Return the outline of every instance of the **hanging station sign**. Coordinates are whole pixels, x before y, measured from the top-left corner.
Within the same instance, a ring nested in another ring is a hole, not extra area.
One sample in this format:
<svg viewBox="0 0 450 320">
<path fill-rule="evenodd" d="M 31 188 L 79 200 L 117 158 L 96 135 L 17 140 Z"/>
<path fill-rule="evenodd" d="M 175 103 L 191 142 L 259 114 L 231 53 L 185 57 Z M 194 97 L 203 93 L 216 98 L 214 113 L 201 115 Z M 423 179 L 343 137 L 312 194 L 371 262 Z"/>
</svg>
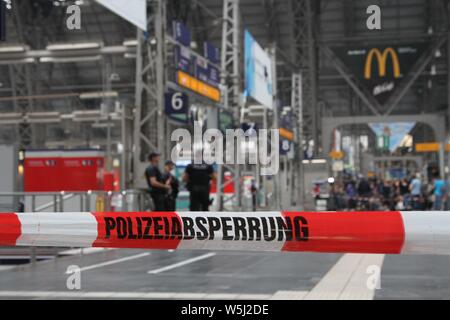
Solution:
<svg viewBox="0 0 450 320">
<path fill-rule="evenodd" d="M 181 92 L 169 91 L 169 92 L 165 94 L 165 112 L 167 115 L 180 114 L 187 114 L 187 113 L 189 109 L 189 99 L 187 95 L 186 94 Z"/>
<path fill-rule="evenodd" d="M 174 51 L 176 74 L 176 81 L 179 86 L 186 88 L 202 96 L 210 99 L 216 102 L 220 102 L 221 96 L 219 87 L 220 81 L 220 70 L 214 65 L 220 63 L 217 49 L 211 44 L 205 44 L 204 53 L 204 57 L 198 56 L 191 53 L 190 45 L 191 41 L 191 35 L 189 29 L 180 22 L 176 21 L 173 24 L 175 44 Z"/>
<path fill-rule="evenodd" d="M 280 137 L 280 154 L 282 155 L 286 155 L 291 151 L 293 144 L 294 139 L 295 141 L 295 135 L 293 130 L 293 126 L 292 119 L 293 119 L 292 112 L 288 112 L 280 117 L 280 127 L 279 131 Z"/>
<path fill-rule="evenodd" d="M 377 145 L 379 149 L 388 150 L 386 151 L 394 152 L 400 145 L 405 137 L 415 126 L 417 122 L 399 122 L 395 123 L 370 123 L 369 126 L 375 134 L 377 138 Z"/>
</svg>

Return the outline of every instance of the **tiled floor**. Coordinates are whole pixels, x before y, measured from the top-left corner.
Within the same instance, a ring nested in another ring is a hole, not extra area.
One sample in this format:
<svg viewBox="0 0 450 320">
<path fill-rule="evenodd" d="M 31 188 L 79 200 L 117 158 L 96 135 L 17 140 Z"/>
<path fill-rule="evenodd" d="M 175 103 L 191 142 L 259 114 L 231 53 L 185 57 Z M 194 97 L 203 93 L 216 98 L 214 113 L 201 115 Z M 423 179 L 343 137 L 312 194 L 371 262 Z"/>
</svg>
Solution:
<svg viewBox="0 0 450 320">
<path fill-rule="evenodd" d="M 215 252 L 195 251 L 177 251 L 105 250 L 83 255 L 75 255 L 37 263 L 34 267 L 25 265 L 10 269 L 0 270 L 0 299 L 94 299 L 98 298 L 119 299 L 335 299 L 396 299 L 401 298 L 450 299 L 450 257 L 428 256 L 339 255 L 335 254 Z M 69 266 L 77 266 L 81 268 L 81 290 L 69 291 L 66 284 L 70 275 L 66 273 Z M 367 290 L 366 283 L 371 275 L 369 267 L 375 265 L 380 266 L 381 272 L 380 289 L 373 291 Z"/>
</svg>

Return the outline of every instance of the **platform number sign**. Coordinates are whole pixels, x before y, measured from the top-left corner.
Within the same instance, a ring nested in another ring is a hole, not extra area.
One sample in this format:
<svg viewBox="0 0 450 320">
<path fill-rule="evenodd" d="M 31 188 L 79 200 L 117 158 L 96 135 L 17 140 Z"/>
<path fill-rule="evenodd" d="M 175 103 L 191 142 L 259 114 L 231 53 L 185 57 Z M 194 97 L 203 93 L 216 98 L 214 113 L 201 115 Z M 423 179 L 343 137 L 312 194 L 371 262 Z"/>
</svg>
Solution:
<svg viewBox="0 0 450 320">
<path fill-rule="evenodd" d="M 188 97 L 185 93 L 179 92 L 168 92 L 165 96 L 165 112 L 167 115 L 178 114 L 186 114 L 188 110 L 189 105 L 189 101 Z"/>
<path fill-rule="evenodd" d="M 290 152 L 291 148 L 291 142 L 288 140 L 284 139 L 280 139 L 280 154 L 282 155 L 286 155 Z"/>
</svg>

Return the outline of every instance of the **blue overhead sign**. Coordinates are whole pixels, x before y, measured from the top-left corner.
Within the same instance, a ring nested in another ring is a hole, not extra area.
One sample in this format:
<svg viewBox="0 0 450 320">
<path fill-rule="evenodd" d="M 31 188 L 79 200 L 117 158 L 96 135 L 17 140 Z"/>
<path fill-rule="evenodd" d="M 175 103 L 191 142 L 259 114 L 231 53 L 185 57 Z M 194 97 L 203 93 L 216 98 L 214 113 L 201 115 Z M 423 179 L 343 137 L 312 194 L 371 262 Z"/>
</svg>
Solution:
<svg viewBox="0 0 450 320">
<path fill-rule="evenodd" d="M 196 72 L 195 75 L 198 80 L 202 81 L 211 86 L 218 88 L 220 83 L 220 73 L 219 69 L 210 64 L 208 60 L 204 58 L 196 58 L 196 62 L 195 64 L 196 68 Z"/>
<path fill-rule="evenodd" d="M 208 82 L 208 62 L 206 59 L 198 57 L 197 59 L 196 57 L 196 65 L 195 63 L 196 69 L 196 73 L 195 75 L 197 79 L 206 83 Z"/>
<path fill-rule="evenodd" d="M 167 115 L 182 114 L 187 114 L 189 107 L 189 99 L 187 95 L 183 93 L 179 92 L 171 91 L 165 94 L 165 112 Z"/>
<path fill-rule="evenodd" d="M 208 42 L 205 42 L 204 45 L 204 55 L 206 58 L 208 60 L 215 64 L 219 64 L 220 62 L 220 56 L 219 49 L 212 44 Z"/>
<path fill-rule="evenodd" d="M 217 49 L 210 44 L 205 44 L 205 57 L 196 54 L 190 49 L 191 37 L 189 29 L 180 22 L 174 21 L 173 26 L 175 43 L 174 48 L 174 54 L 176 77 L 176 83 L 182 87 L 190 90 L 202 96 L 210 99 L 216 102 L 220 102 L 221 98 L 221 93 L 219 88 L 220 80 L 220 70 L 212 64 L 219 61 L 219 53 Z"/>
<path fill-rule="evenodd" d="M 294 135 L 293 128 L 293 116 L 291 111 L 289 111 L 281 116 L 280 121 L 280 154 L 283 155 L 287 155 L 291 150 L 293 146 Z"/>
<path fill-rule="evenodd" d="M 188 49 L 184 47 L 179 45 L 175 45 L 174 49 L 175 59 L 175 63 L 177 70 L 180 70 L 190 75 L 193 75 L 191 54 L 190 53 Z"/>
<path fill-rule="evenodd" d="M 280 138 L 280 155 L 287 155 L 291 150 L 292 144 L 293 143 L 286 139 Z"/>
<path fill-rule="evenodd" d="M 220 81 L 220 70 L 217 68 L 211 65 L 209 65 L 208 68 L 208 84 L 217 88 L 219 87 Z"/>
<path fill-rule="evenodd" d="M 183 23 L 176 21 L 173 22 L 174 36 L 175 40 L 181 44 L 185 46 L 190 47 L 191 40 L 191 36 L 190 31 Z"/>
</svg>

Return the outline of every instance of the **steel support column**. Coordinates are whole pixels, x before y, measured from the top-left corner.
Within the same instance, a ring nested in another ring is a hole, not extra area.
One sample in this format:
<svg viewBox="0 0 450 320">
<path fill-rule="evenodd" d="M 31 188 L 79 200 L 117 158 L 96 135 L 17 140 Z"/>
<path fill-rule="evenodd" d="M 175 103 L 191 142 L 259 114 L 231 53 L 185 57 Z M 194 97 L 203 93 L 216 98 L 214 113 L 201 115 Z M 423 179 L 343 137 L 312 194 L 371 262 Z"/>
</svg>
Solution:
<svg viewBox="0 0 450 320">
<path fill-rule="evenodd" d="M 150 152 L 157 151 L 162 152 L 162 159 L 166 158 L 166 141 L 165 130 L 166 120 L 164 116 L 164 96 L 166 81 L 166 47 L 165 43 L 166 25 L 166 0 L 156 0 L 147 2 L 151 13 L 148 19 L 148 32 L 143 32 L 140 28 L 137 32 L 136 82 L 135 101 L 134 130 L 134 143 L 133 176 L 134 186 L 137 187 L 145 182 L 142 178 L 145 166 L 146 157 Z"/>
<path fill-rule="evenodd" d="M 293 60 L 298 63 L 303 76 L 303 100 L 305 108 L 303 109 L 304 115 L 304 128 L 303 128 L 305 140 L 314 140 L 314 155 L 318 154 L 318 147 L 320 143 L 319 138 L 318 114 L 317 105 L 317 51 L 315 35 L 316 31 L 315 25 L 316 21 L 314 8 L 316 1 L 312 0 L 291 0 L 291 4 L 293 19 Z"/>
<path fill-rule="evenodd" d="M 277 51 L 275 46 L 270 49 L 270 55 L 272 64 L 273 80 L 273 118 L 272 129 L 279 130 L 279 109 L 277 95 L 278 97 L 277 73 Z M 275 206 L 276 210 L 281 210 L 282 196 L 281 192 L 282 192 L 280 172 L 273 177 L 274 184 L 274 191 L 273 193 L 275 197 Z M 277 153 L 279 149 L 279 145 L 270 145 L 272 151 L 274 147 L 277 148 Z M 286 165 L 283 169 L 286 170 Z"/>
<path fill-rule="evenodd" d="M 293 111 L 296 115 L 297 119 L 297 124 L 296 147 L 295 149 L 296 153 L 295 158 L 297 165 L 295 170 L 296 174 L 294 176 L 296 177 L 295 182 L 295 186 L 296 194 L 294 195 L 294 199 L 297 199 L 295 204 L 300 210 L 304 210 L 305 193 L 304 190 L 304 168 L 303 164 L 304 152 L 303 145 L 304 137 L 303 130 L 304 126 L 303 121 L 303 110 L 302 75 L 297 73 L 292 75 L 292 97 L 291 106 Z"/>
<path fill-rule="evenodd" d="M 27 64 L 11 64 L 9 67 L 9 73 L 13 97 L 19 97 L 23 96 L 30 97 L 33 95 L 33 87 L 31 82 L 32 76 L 31 67 Z M 22 22 L 22 15 L 27 15 L 23 12 L 28 10 L 28 3 L 24 1 L 20 2 L 16 2 L 12 4 L 12 11 L 13 23 L 17 33 L 18 38 L 21 43 L 27 43 L 25 33 L 26 31 Z M 33 146 L 33 133 L 31 124 L 25 121 L 18 124 L 18 130 L 19 148 L 25 148 Z M 14 101 L 14 108 L 16 112 L 21 113 L 25 116 L 26 114 L 34 109 L 34 102 L 32 98 L 20 100 L 16 99 Z"/>
<path fill-rule="evenodd" d="M 240 69 L 240 61 L 239 57 L 240 47 L 240 25 L 239 6 L 240 0 L 224 0 L 223 10 L 222 41 L 221 55 L 222 71 L 222 100 L 225 109 L 233 112 L 234 119 L 235 123 L 240 124 L 241 108 L 241 101 L 240 96 L 241 92 Z M 223 176 L 225 168 L 232 173 L 235 186 L 235 195 L 234 197 L 236 210 L 241 207 L 240 169 L 240 165 L 218 165 L 218 172 L 216 201 L 218 210 L 224 210 L 223 190 L 224 186 Z"/>
</svg>

